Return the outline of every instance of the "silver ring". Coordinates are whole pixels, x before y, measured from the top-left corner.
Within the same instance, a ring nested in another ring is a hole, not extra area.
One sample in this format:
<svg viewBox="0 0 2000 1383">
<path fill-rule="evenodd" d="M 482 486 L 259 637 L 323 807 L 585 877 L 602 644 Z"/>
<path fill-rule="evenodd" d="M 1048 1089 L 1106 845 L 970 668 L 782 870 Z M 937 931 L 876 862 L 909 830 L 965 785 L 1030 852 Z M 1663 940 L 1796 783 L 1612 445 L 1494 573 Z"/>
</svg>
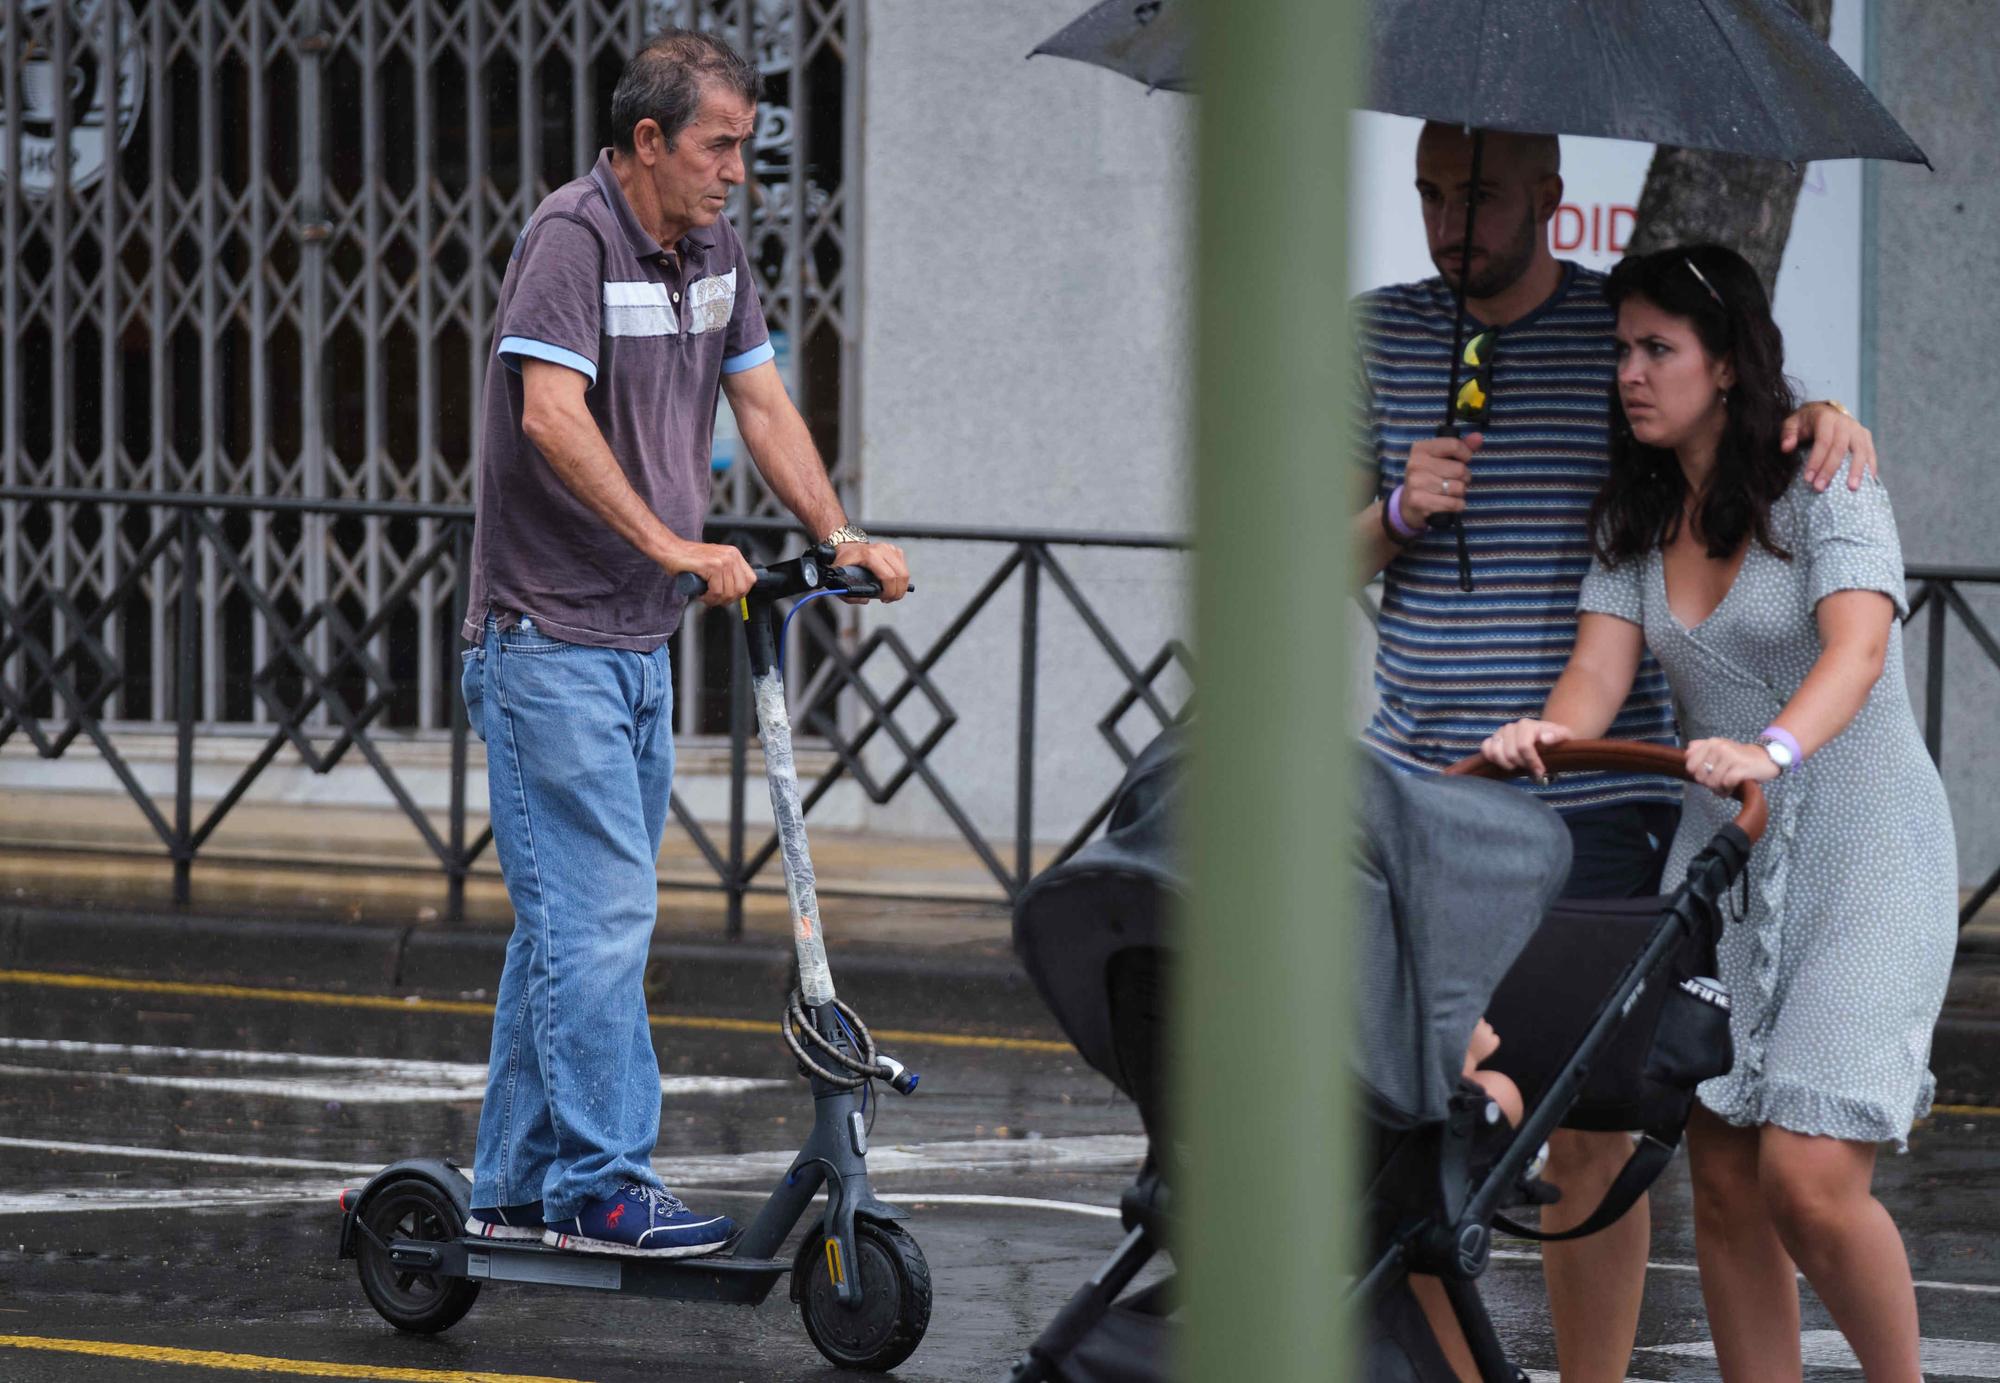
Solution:
<svg viewBox="0 0 2000 1383">
<path fill-rule="evenodd" d="M 1716 766 L 1715 761 L 1711 760 L 1704 763 L 1703 772 L 1712 772 Z"/>
<path fill-rule="evenodd" d="M 1441 493 L 1448 496 L 1450 493 L 1451 482 L 1447 479 L 1440 482 L 1441 488 Z"/>
</svg>

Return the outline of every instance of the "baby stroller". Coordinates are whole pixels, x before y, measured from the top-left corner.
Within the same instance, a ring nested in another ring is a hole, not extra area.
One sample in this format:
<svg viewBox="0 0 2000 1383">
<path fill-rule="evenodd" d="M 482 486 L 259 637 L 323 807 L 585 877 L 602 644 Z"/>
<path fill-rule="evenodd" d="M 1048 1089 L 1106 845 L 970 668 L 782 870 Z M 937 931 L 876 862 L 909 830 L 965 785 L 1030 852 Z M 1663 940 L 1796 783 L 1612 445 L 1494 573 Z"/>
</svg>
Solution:
<svg viewBox="0 0 2000 1383">
<path fill-rule="evenodd" d="M 1174 1156 L 1163 1120 L 1170 907 L 1182 886 L 1174 856 L 1173 828 L 1185 734 L 1175 726 L 1154 739 L 1135 760 L 1118 790 L 1104 835 L 1032 881 L 1016 903 L 1014 945 L 1032 981 L 1086 1061 L 1136 1102 L 1149 1147 L 1139 1178 L 1121 1197 L 1121 1217 L 1127 1233 L 1116 1252 L 1071 1299 L 1014 1367 L 1011 1383 L 1149 1383 L 1167 1378 L 1172 1276 L 1119 1299 L 1165 1242 L 1168 1198 L 1164 1169 Z"/>
<path fill-rule="evenodd" d="M 1549 1132 L 1580 1110 L 1586 1126 L 1650 1130 L 1605 1200 L 1569 1238 L 1613 1223 L 1668 1161 L 1698 1081 L 1728 1069 L 1727 1013 L 1707 986 L 1682 984 L 1710 974 L 1721 903 L 1764 825 L 1764 804 L 1754 783 L 1738 793 L 1744 809 L 1691 864 L 1687 882 L 1668 897 L 1636 904 L 1555 903 L 1568 870 L 1568 836 L 1553 813 L 1524 793 L 1482 780 L 1505 772 L 1472 760 L 1442 778 L 1397 774 L 1369 755 L 1360 761 L 1359 923 L 1361 1031 L 1354 1058 L 1373 1137 L 1367 1270 L 1350 1290 L 1367 1320 L 1367 1380 L 1445 1383 L 1454 1376 L 1406 1284 L 1412 1271 L 1439 1276 L 1483 1380 L 1510 1383 L 1522 1376 L 1507 1361 L 1476 1292 L 1494 1225 L 1542 1238 L 1503 1212 L 1556 1197 L 1527 1173 Z M 1150 1146 L 1145 1168 L 1121 1201 L 1128 1236 L 1111 1259 L 1075 1294 L 1015 1367 L 1014 1382 L 1126 1383 L 1167 1378 L 1171 1278 L 1119 1299 L 1170 1233 L 1162 1055 L 1166 906 L 1181 883 L 1169 852 L 1179 739 L 1173 731 L 1142 753 L 1121 787 L 1105 837 L 1033 881 L 1016 906 L 1015 945 L 1033 981 L 1085 1058 L 1137 1101 Z M 1460 1078 L 1467 1043 L 1482 1012 L 1502 1033 L 1501 1068 L 1520 1084 L 1527 1105 L 1520 1128 L 1508 1129 L 1479 1087 Z M 1582 741 L 1543 754 L 1551 772 L 1617 768 L 1684 777 L 1678 752 L 1646 745 Z"/>
</svg>

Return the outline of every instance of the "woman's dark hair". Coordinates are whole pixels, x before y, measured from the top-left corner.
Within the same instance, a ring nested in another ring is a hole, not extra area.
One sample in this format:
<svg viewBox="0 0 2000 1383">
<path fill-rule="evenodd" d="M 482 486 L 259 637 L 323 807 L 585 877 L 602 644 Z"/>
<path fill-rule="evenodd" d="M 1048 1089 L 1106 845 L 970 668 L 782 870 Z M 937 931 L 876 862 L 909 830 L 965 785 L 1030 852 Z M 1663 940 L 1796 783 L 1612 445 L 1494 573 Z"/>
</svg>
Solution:
<svg viewBox="0 0 2000 1383">
<path fill-rule="evenodd" d="M 1732 556 L 1748 535 L 1780 558 L 1791 557 L 1770 535 L 1769 510 L 1794 479 L 1798 461 L 1779 450 L 1783 423 L 1796 406 L 1794 387 L 1783 371 L 1783 343 L 1761 281 L 1747 261 L 1727 247 L 1712 244 L 1674 248 L 1626 258 L 1611 271 L 1603 293 L 1614 310 L 1636 297 L 1689 322 L 1710 357 L 1732 361 L 1736 381 L 1727 392 L 1725 424 L 1711 478 L 1694 519 L 1694 530 L 1715 558 Z M 1610 474 L 1589 511 L 1593 549 L 1609 566 L 1663 546 L 1678 536 L 1687 500 L 1687 482 L 1672 450 L 1644 445 L 1633 437 L 1615 380 L 1610 391 Z"/>
<path fill-rule="evenodd" d="M 761 78 L 757 69 L 721 40 L 704 32 L 671 28 L 654 35 L 624 68 L 611 99 L 614 144 L 622 154 L 634 152 L 633 130 L 641 120 L 656 120 L 671 151 L 680 133 L 697 117 L 705 84 L 718 84 L 754 106 L 760 93 Z"/>
</svg>

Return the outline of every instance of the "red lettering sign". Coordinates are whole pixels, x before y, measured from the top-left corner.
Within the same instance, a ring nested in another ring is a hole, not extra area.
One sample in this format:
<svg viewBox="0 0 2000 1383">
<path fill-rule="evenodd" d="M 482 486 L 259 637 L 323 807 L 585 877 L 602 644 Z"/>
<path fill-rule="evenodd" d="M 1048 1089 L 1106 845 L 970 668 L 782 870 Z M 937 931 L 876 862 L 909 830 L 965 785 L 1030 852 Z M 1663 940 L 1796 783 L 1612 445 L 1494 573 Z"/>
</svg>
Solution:
<svg viewBox="0 0 2000 1383">
<path fill-rule="evenodd" d="M 1636 223 L 1636 208 L 1630 205 L 1593 203 L 1587 207 L 1566 202 L 1558 207 L 1551 224 L 1552 247 L 1559 252 L 1570 252 L 1587 249 L 1592 253 L 1622 255 L 1625 251 Z"/>
<path fill-rule="evenodd" d="M 1578 207 L 1565 203 L 1558 207 L 1552 225 L 1554 248 L 1559 251 L 1572 251 L 1581 247 L 1584 237 L 1584 215 Z M 1574 224 L 1573 232 L 1567 228 L 1572 217 Z"/>
</svg>

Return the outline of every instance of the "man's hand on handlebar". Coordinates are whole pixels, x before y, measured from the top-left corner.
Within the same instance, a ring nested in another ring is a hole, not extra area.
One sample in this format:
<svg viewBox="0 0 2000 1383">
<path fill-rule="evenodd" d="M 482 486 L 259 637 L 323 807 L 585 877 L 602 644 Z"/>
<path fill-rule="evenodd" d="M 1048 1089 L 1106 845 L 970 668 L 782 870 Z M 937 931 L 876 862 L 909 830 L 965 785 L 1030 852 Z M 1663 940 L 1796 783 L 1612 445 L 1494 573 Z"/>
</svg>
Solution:
<svg viewBox="0 0 2000 1383">
<path fill-rule="evenodd" d="M 1528 768 L 1537 779 L 1545 779 L 1548 775 L 1538 750 L 1574 739 L 1574 733 L 1567 727 L 1554 722 L 1534 719 L 1522 719 L 1505 726 L 1482 743 L 1481 754 L 1489 761 L 1509 769 Z"/>
<path fill-rule="evenodd" d="M 700 578 L 706 586 L 699 596 L 701 603 L 710 607 L 729 606 L 747 595 L 755 583 L 756 577 L 749 562 L 737 548 L 723 544 L 689 543 L 676 556 L 667 569 L 676 573 L 688 573 Z"/>
<path fill-rule="evenodd" d="M 835 566 L 861 566 L 873 575 L 881 588 L 880 601 L 892 602 L 902 598 L 909 588 L 909 572 L 902 548 L 885 542 L 874 541 L 866 543 L 843 543 L 836 548 L 833 562 Z M 848 603 L 866 603 L 862 598 L 848 598 Z"/>
</svg>

